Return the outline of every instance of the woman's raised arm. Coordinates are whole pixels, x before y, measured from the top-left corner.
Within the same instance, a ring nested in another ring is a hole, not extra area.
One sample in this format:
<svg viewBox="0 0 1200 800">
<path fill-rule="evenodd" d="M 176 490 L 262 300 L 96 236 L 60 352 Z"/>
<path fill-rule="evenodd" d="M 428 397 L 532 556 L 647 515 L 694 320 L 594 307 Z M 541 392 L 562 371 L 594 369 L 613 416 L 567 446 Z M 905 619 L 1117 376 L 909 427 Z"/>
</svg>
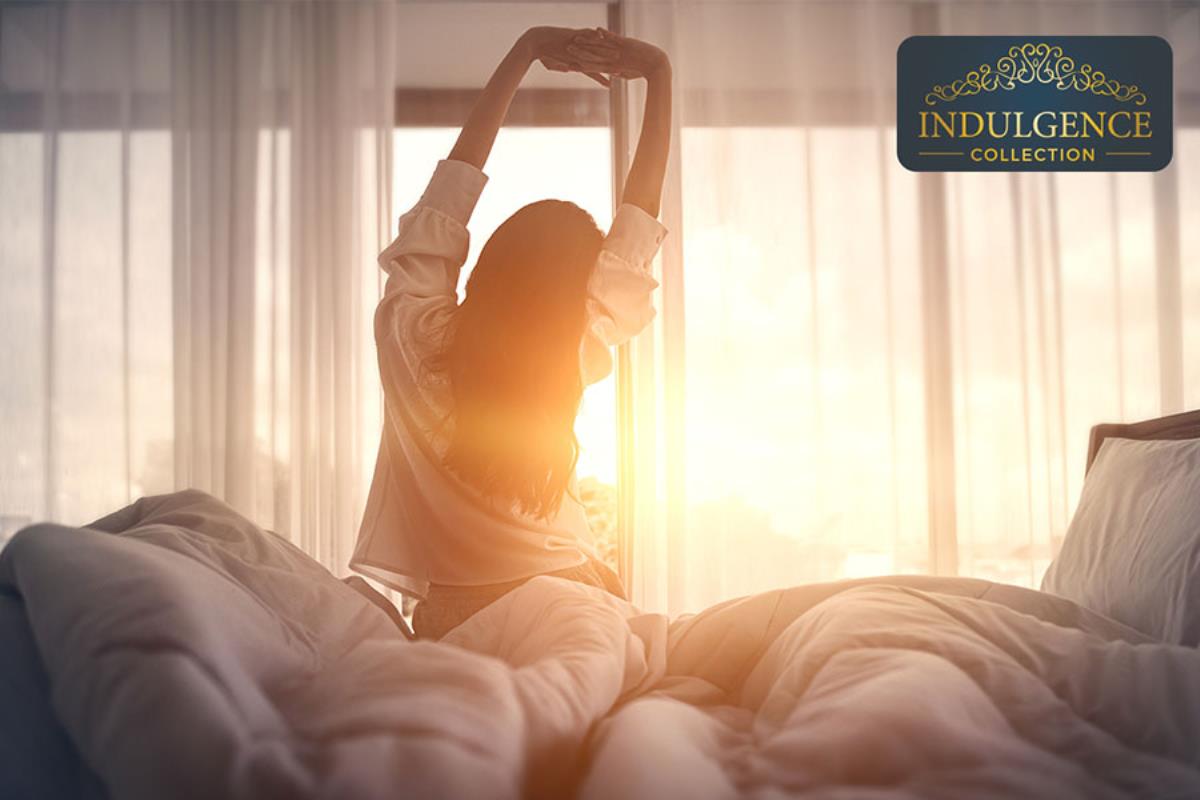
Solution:
<svg viewBox="0 0 1200 800">
<path fill-rule="evenodd" d="M 622 202 L 640 207 L 652 216 L 657 217 L 660 209 L 662 189 L 670 146 L 672 103 L 671 81 L 672 75 L 670 62 L 665 52 L 653 45 L 646 42 L 601 31 L 602 42 L 617 45 L 616 69 L 605 69 L 626 78 L 644 77 L 647 81 L 646 102 L 642 126 L 635 155 L 625 184 Z"/>
<path fill-rule="evenodd" d="M 467 163 L 479 169 L 483 168 L 517 89 L 528 69 L 535 60 L 554 71 L 579 71 L 606 87 L 609 81 L 594 68 L 608 62 L 602 56 L 611 49 L 596 42 L 596 32 L 589 29 L 580 30 L 551 27 L 534 27 L 522 35 L 499 64 L 477 100 L 448 158 Z M 590 44 L 585 47 L 579 46 L 589 40 Z"/>
</svg>

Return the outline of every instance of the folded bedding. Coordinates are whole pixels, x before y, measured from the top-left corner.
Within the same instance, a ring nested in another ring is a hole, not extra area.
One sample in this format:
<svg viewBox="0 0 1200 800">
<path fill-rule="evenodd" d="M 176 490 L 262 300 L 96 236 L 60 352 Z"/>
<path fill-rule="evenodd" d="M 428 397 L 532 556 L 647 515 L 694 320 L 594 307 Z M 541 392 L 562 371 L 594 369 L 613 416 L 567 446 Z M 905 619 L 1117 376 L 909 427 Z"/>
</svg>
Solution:
<svg viewBox="0 0 1200 800">
<path fill-rule="evenodd" d="M 1200 652 L 1165 644 L 1061 598 L 981 581 L 902 577 L 799 587 L 736 600 L 672 622 L 588 586 L 553 578 L 537 578 L 485 608 L 438 643 L 408 641 L 385 611 L 288 544 L 201 492 L 186 492 L 143 500 L 85 529 L 42 524 L 18 534 L 0 555 L 0 591 L 19 598 L 53 716 L 79 759 L 112 798 L 582 797 L 587 798 L 881 797 L 1200 797 Z"/>
</svg>

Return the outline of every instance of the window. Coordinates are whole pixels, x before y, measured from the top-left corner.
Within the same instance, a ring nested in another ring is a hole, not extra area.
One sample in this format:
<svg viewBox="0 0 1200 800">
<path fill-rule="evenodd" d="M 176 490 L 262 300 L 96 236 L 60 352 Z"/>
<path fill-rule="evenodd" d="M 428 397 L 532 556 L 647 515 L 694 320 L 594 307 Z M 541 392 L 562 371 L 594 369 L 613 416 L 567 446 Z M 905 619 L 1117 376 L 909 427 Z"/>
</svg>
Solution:
<svg viewBox="0 0 1200 800">
<path fill-rule="evenodd" d="M 5 341 L 0 398 L 4 456 L 0 459 L 0 539 L 48 513 L 80 525 L 125 504 L 128 498 L 170 490 L 172 462 L 171 211 L 169 136 L 164 130 L 134 130 L 124 137 L 118 130 L 65 130 L 55 141 L 55 217 L 71 224 L 46 225 L 43 198 L 46 178 L 45 138 L 40 132 L 0 131 L 0 184 L 24 189 L 0 193 L 0 336 Z M 55 254 L 53 271 L 43 270 L 49 249 Z M 47 387 L 52 385 L 54 402 L 47 402 Z"/>
<path fill-rule="evenodd" d="M 779 586 L 865 575 L 927 570 L 921 317 L 915 179 L 895 162 L 892 132 L 870 127 L 695 126 L 683 130 L 684 305 L 686 369 L 684 457 L 686 507 L 682 516 L 689 552 L 687 605 L 698 607 L 718 599 Z"/>
<path fill-rule="evenodd" d="M 682 282 L 664 281 L 657 325 L 630 347 L 622 431 L 618 431 L 615 376 L 588 390 L 579 422 L 581 482 L 607 556 L 614 556 L 617 475 L 635 543 L 635 598 L 647 607 L 694 608 L 740 593 L 803 582 L 893 572 L 949 572 L 1036 585 L 1062 534 L 1081 485 L 1087 427 L 1098 420 L 1152 417 L 1166 407 L 1200 405 L 1200 96 L 1189 72 L 1177 75 L 1175 164 L 1155 175 L 912 175 L 896 164 L 877 47 L 852 21 L 864 11 L 854 3 L 700 5 L 684 14 L 648 3 L 628 7 L 630 19 L 678 25 L 646 36 L 707 54 L 679 72 L 681 117 L 678 238 L 687 264 Z M 211 453 L 178 440 L 195 426 L 219 435 L 229 426 L 186 405 L 197 392 L 178 373 L 194 360 L 225 372 L 220 354 L 189 349 L 224 321 L 219 297 L 207 318 L 177 319 L 191 292 L 169 268 L 185 226 L 172 189 L 171 4 L 117 4 L 139 20 L 135 81 L 120 54 L 128 31 L 109 7 L 69 7 L 60 48 L 51 48 L 55 6 L 19 5 L 5 11 L 0 175 L 0 207 L 0 330 L 6 340 L 0 413 L 6 424 L 0 461 L 0 536 L 44 515 L 81 523 L 138 495 L 171 489 L 190 450 L 205 464 Z M 531 24 L 606 25 L 613 3 L 400 3 L 392 176 L 396 214 L 412 202 L 451 143 L 483 80 L 510 42 Z M 287 531 L 289 507 L 321 494 L 290 489 L 297 449 L 309 451 L 305 469 L 336 471 L 312 442 L 304 404 L 293 402 L 293 359 L 289 221 L 290 139 L 283 95 L 267 92 L 258 149 L 254 354 L 256 481 L 257 522 Z M 613 172 L 608 93 L 582 80 L 533 68 L 522 86 L 488 168 L 491 180 L 472 223 L 471 264 L 490 231 L 521 204 L 550 195 L 572 199 L 605 224 L 611 216 Z M 382 415 L 372 353 L 364 348 L 357 392 L 368 419 L 346 426 L 362 464 L 353 488 L 370 481 Z M 899 5 L 868 9 L 879 36 L 928 27 L 938 7 Z M 358 298 L 365 319 L 378 296 L 382 277 L 367 255 Z M 940 272 L 930 272 L 924 230 L 943 236 Z M 673 588 L 670 604 L 636 584 L 665 575 Z M 48 51 L 71 55 L 51 97 Z M 830 46 L 858 67 L 829 71 Z M 929 513 L 934 497 L 947 500 L 945 528 Z M 1071 4 L 1045 4 L 1046 17 L 1077 15 Z M 944 344 L 944 361 L 931 371 L 930 343 Z M 340 521 L 327 538 L 353 538 Z M 737 57 L 738 42 L 753 44 L 752 58 Z M 332 565 L 345 559 L 309 548 Z M 190 345 L 172 338 L 195 328 Z"/>
<path fill-rule="evenodd" d="M 1200 130 L 1181 126 L 1176 138 L 1177 209 L 1158 174 L 954 174 L 926 177 L 904 171 L 895 160 L 894 131 L 870 125 L 762 126 L 686 125 L 682 135 L 684 380 L 681 403 L 650 410 L 660 421 L 681 413 L 686 421 L 681 448 L 667 447 L 659 454 L 658 473 L 683 475 L 680 507 L 637 527 L 636 537 L 659 536 L 658 544 L 642 543 L 643 565 L 669 586 L 668 597 L 647 595 L 675 610 L 700 608 L 731 596 L 799 583 L 886 574 L 934 572 L 927 399 L 943 380 L 949 407 L 950 570 L 958 574 L 1035 587 L 1056 552 L 1081 488 L 1089 426 L 1101 421 L 1145 418 L 1162 414 L 1160 352 L 1176 334 L 1183 344 L 1183 404 L 1193 408 L 1200 399 L 1193 347 L 1200 318 L 1195 228 Z M 921 180 L 936 181 L 943 200 L 934 230 L 945 237 L 946 329 L 932 329 L 923 285 Z M 1163 329 L 1159 282 L 1163 223 L 1179 219 L 1182 332 Z M 948 346 L 949 367 L 932 376 L 926 369 L 926 337 L 942 335 Z"/>
</svg>

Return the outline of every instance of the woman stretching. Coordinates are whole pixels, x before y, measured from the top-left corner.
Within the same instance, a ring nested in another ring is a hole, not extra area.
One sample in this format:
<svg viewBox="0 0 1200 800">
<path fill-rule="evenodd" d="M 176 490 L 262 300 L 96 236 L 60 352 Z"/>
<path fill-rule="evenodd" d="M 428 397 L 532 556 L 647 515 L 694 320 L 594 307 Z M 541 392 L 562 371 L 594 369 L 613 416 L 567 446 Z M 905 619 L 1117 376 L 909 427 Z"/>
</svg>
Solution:
<svg viewBox="0 0 1200 800">
<path fill-rule="evenodd" d="M 447 159 L 440 162 L 418 204 L 400 219 L 398 236 L 378 258 L 389 279 L 375 315 L 375 335 L 385 398 L 385 424 L 376 469 L 352 567 L 420 599 L 413 617 L 417 636 L 437 639 L 481 608 L 536 575 L 555 575 L 625 595 L 618 577 L 598 560 L 573 475 L 579 447 L 573 429 L 585 385 L 603 378 L 612 368 L 610 348 L 637 334 L 653 317 L 650 263 L 666 232 L 657 221 L 670 137 L 670 65 L 663 51 L 649 44 L 600 30 L 533 28 L 520 37 L 486 85 Z M 609 75 L 648 80 L 644 123 L 619 209 L 606 236 L 586 212 L 566 200 L 543 200 L 523 207 L 506 220 L 487 241 L 468 280 L 465 301 L 457 303 L 456 282 L 468 251 L 467 222 L 487 179 L 482 170 L 519 83 L 535 60 L 552 70 L 580 72 L 607 86 Z"/>
</svg>

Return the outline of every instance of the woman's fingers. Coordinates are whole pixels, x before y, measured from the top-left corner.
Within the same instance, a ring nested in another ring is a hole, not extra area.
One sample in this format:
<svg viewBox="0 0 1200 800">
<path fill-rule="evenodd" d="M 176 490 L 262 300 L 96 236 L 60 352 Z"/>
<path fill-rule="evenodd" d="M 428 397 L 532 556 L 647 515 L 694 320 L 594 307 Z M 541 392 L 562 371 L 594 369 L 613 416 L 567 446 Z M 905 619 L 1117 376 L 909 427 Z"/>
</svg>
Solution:
<svg viewBox="0 0 1200 800">
<path fill-rule="evenodd" d="M 540 61 L 547 69 L 558 72 L 580 72 L 606 89 L 611 86 L 611 79 L 604 73 L 615 73 L 619 69 L 621 52 L 620 44 L 597 30 L 587 29 L 577 31 L 561 40 L 540 57 Z"/>
<path fill-rule="evenodd" d="M 580 72 L 607 89 L 612 82 L 605 75 L 598 71 L 584 69 L 579 65 L 561 61 L 550 57 L 544 57 L 539 60 L 548 70 L 559 72 Z"/>
<path fill-rule="evenodd" d="M 612 40 L 602 38 L 589 29 L 578 33 L 566 43 L 566 50 L 580 50 L 594 53 L 601 56 L 612 57 L 618 56 L 620 52 L 620 47 L 618 43 Z"/>
<path fill-rule="evenodd" d="M 620 52 L 620 45 L 612 41 L 584 36 L 576 36 L 568 43 L 568 47 L 581 47 L 606 53 L 615 54 Z"/>
<path fill-rule="evenodd" d="M 566 53 L 574 62 L 584 66 L 595 66 L 600 67 L 616 65 L 620 59 L 618 53 L 595 50 L 589 48 L 576 46 L 567 46 Z"/>
</svg>

